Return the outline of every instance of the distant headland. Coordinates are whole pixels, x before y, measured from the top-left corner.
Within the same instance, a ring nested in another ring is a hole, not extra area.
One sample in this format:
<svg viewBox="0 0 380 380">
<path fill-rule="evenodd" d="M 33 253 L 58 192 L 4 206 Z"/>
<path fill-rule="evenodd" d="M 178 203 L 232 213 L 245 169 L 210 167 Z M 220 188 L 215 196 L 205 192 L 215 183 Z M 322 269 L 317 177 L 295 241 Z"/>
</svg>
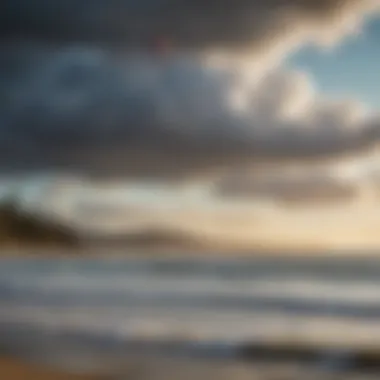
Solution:
<svg viewBox="0 0 380 380">
<path fill-rule="evenodd" d="M 65 225 L 46 217 L 40 216 L 21 207 L 16 199 L 11 197 L 4 200 L 0 203 L 0 248 L 7 248 L 44 247 L 78 247 L 80 243 L 80 239 L 74 230 Z"/>
</svg>

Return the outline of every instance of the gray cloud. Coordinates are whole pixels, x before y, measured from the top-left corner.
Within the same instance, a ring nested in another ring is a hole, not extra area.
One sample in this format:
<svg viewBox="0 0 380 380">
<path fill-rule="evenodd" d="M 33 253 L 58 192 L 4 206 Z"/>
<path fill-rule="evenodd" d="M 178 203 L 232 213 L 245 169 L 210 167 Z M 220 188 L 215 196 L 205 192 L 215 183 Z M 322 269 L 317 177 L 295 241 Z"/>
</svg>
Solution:
<svg viewBox="0 0 380 380">
<path fill-rule="evenodd" d="M 255 176 L 251 175 L 247 176 L 238 175 L 225 178 L 215 185 L 214 191 L 217 196 L 227 199 L 232 198 L 265 198 L 273 200 L 283 205 L 289 206 L 294 205 L 318 205 L 322 203 L 337 203 L 351 201 L 357 199 L 360 193 L 360 188 L 359 184 L 347 179 L 340 178 L 332 173 L 315 170 L 316 171 L 280 172 L 271 172 L 259 173 Z"/>
<path fill-rule="evenodd" d="M 266 51 L 269 45 L 274 46 L 285 39 L 299 35 L 308 40 L 324 40 L 351 28 L 353 21 L 375 6 L 377 1 L 369 0 L 191 0 L 94 0 L 89 3 L 87 0 L 2 0 L 0 7 L 0 37 L 23 37 L 49 40 L 55 42 L 81 42 L 120 46 L 127 48 L 150 46 L 162 38 L 168 39 L 174 47 L 201 50 L 213 48 L 250 47 L 255 50 Z"/>
<path fill-rule="evenodd" d="M 3 173 L 18 170 L 60 170 L 119 176 L 124 175 L 189 175 L 243 163 L 259 163 L 268 161 L 322 159 L 363 151 L 377 144 L 379 133 L 378 120 L 364 116 L 358 103 L 352 102 L 322 102 L 314 96 L 307 78 L 300 73 L 277 72 L 269 75 L 258 83 L 248 84 L 244 79 L 246 72 L 233 66 L 215 68 L 200 61 L 179 56 L 164 59 L 142 55 L 113 56 L 100 49 L 83 49 L 78 46 L 72 46 L 65 49 L 39 45 L 10 45 L 0 55 L 0 94 L 2 101 L 0 107 L 0 168 Z M 236 99 L 244 100 L 237 105 Z"/>
<path fill-rule="evenodd" d="M 3 0 L 0 7 L 0 173 L 6 174 L 22 171 L 59 171 L 114 176 L 185 176 L 203 173 L 233 165 L 283 160 L 323 159 L 364 150 L 378 143 L 378 122 L 361 117 L 350 111 L 358 105 L 323 104 L 309 93 L 309 84 L 297 75 L 279 72 L 257 83 L 247 83 L 245 70 L 238 66 L 216 67 L 205 63 L 200 56 L 183 56 L 185 49 L 207 52 L 221 48 L 248 48 L 254 58 L 256 79 L 262 77 L 261 69 L 268 58 L 277 58 L 302 43 L 335 40 L 359 24 L 364 14 L 378 3 L 370 0 L 268 0 L 264 1 L 242 0 L 93 0 L 90 5 L 86 0 Z M 132 53 L 133 48 L 160 46 L 162 41 L 173 45 L 175 54 L 160 55 L 150 51 Z"/>
</svg>

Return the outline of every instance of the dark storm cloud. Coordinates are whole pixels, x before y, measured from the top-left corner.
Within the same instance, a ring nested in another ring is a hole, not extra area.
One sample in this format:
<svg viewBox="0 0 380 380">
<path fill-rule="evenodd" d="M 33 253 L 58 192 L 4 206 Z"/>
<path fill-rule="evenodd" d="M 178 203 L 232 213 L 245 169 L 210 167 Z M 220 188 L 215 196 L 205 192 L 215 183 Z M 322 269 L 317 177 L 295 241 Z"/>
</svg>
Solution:
<svg viewBox="0 0 380 380">
<path fill-rule="evenodd" d="M 85 42 L 118 45 L 124 48 L 149 46 L 158 38 L 168 38 L 175 47 L 200 50 L 223 47 L 245 47 L 249 45 L 260 50 L 268 48 L 267 43 L 275 43 L 286 35 L 308 29 L 323 34 L 332 24 L 335 28 L 348 15 L 357 14 L 372 8 L 375 1 L 369 0 L 144 0 L 2 0 L 0 4 L 0 36 L 5 37 L 23 37 L 48 40 L 58 42 Z"/>
<path fill-rule="evenodd" d="M 336 38 L 358 23 L 364 13 L 377 2 L 361 0 L 265 0 L 175 0 L 2 0 L 0 5 L 0 169 L 3 174 L 19 171 L 48 170 L 91 173 L 102 175 L 187 176 L 235 164 L 267 161 L 321 159 L 356 152 L 377 144 L 379 124 L 353 115 L 347 107 L 326 106 L 313 99 L 310 106 L 297 104 L 303 98 L 304 84 L 286 73 L 280 73 L 262 81 L 258 88 L 247 84 L 239 67 L 218 68 L 207 66 L 199 57 L 183 58 L 181 48 L 206 52 L 214 48 L 249 47 L 256 61 L 272 52 L 287 52 L 295 44 Z M 174 54 L 158 55 L 151 51 L 137 52 L 132 48 L 173 45 Z M 236 109 L 234 99 L 236 91 L 241 93 L 246 105 L 241 109 Z M 307 114 L 288 119 L 288 109 Z M 233 77 L 240 77 L 240 85 Z"/>
<path fill-rule="evenodd" d="M 0 107 L 0 168 L 2 172 L 20 170 L 53 170 L 74 171 L 113 175 L 188 175 L 234 164 L 290 159 L 321 159 L 356 152 L 377 144 L 379 123 L 355 116 L 355 105 L 319 105 L 313 98 L 307 114 L 289 122 L 285 115 L 288 108 L 294 108 L 303 92 L 303 85 L 292 87 L 291 83 L 297 80 L 297 76 L 289 82 L 290 73 L 272 74 L 257 87 L 248 88 L 245 95 L 250 104 L 247 108 L 236 110 L 231 99 L 236 87 L 233 70 L 210 68 L 196 61 L 178 57 L 164 59 L 133 55 L 119 59 L 100 50 L 74 47 L 56 49 L 45 45 L 12 45 L 0 52 L 0 95 L 2 99 Z"/>
</svg>

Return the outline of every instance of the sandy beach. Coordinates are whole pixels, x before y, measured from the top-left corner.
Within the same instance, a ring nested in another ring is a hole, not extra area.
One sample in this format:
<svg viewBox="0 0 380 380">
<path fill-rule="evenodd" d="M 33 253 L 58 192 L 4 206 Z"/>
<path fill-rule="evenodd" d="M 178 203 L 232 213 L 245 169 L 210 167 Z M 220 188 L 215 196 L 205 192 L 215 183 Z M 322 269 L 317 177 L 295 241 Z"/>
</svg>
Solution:
<svg viewBox="0 0 380 380">
<path fill-rule="evenodd" d="M 0 378 L 16 380 L 195 380 L 315 380 L 378 380 L 380 373 L 355 371 L 329 372 L 321 368 L 302 366 L 292 363 L 282 364 L 264 363 L 254 365 L 242 362 L 220 362 L 216 363 L 212 361 L 181 361 L 150 360 L 132 363 L 126 362 L 124 369 L 116 370 L 106 374 L 73 374 L 24 362 L 16 359 L 2 357 L 0 361 Z"/>
<path fill-rule="evenodd" d="M 0 379 L 25 380 L 108 380 L 103 376 L 92 374 L 82 374 L 84 375 L 66 373 L 62 371 L 56 370 L 33 364 L 13 358 L 7 357 L 2 357 L 0 360 Z"/>
</svg>

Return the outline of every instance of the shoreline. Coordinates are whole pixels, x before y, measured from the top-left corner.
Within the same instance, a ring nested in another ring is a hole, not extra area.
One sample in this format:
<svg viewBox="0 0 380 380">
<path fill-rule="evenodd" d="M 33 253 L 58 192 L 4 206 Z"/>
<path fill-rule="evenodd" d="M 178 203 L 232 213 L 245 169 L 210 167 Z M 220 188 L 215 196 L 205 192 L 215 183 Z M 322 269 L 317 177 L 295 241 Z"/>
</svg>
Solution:
<svg viewBox="0 0 380 380">
<path fill-rule="evenodd" d="M 226 361 L 182 359 L 148 358 L 130 361 L 127 357 L 125 364 L 120 368 L 101 373 L 72 373 L 62 370 L 53 369 L 52 367 L 28 362 L 12 357 L 0 356 L 0 378 L 16 380 L 175 380 L 182 379 L 215 380 L 219 379 L 250 380 L 271 380 L 275 379 L 294 380 L 303 380 L 311 377 L 316 380 L 338 379 L 353 380 L 377 380 L 379 375 L 377 366 L 377 370 L 364 362 L 350 367 L 350 358 L 335 356 L 326 355 L 315 361 L 303 360 L 299 362 L 278 360 L 262 361 L 255 363 L 243 361 L 226 362 Z"/>
</svg>

